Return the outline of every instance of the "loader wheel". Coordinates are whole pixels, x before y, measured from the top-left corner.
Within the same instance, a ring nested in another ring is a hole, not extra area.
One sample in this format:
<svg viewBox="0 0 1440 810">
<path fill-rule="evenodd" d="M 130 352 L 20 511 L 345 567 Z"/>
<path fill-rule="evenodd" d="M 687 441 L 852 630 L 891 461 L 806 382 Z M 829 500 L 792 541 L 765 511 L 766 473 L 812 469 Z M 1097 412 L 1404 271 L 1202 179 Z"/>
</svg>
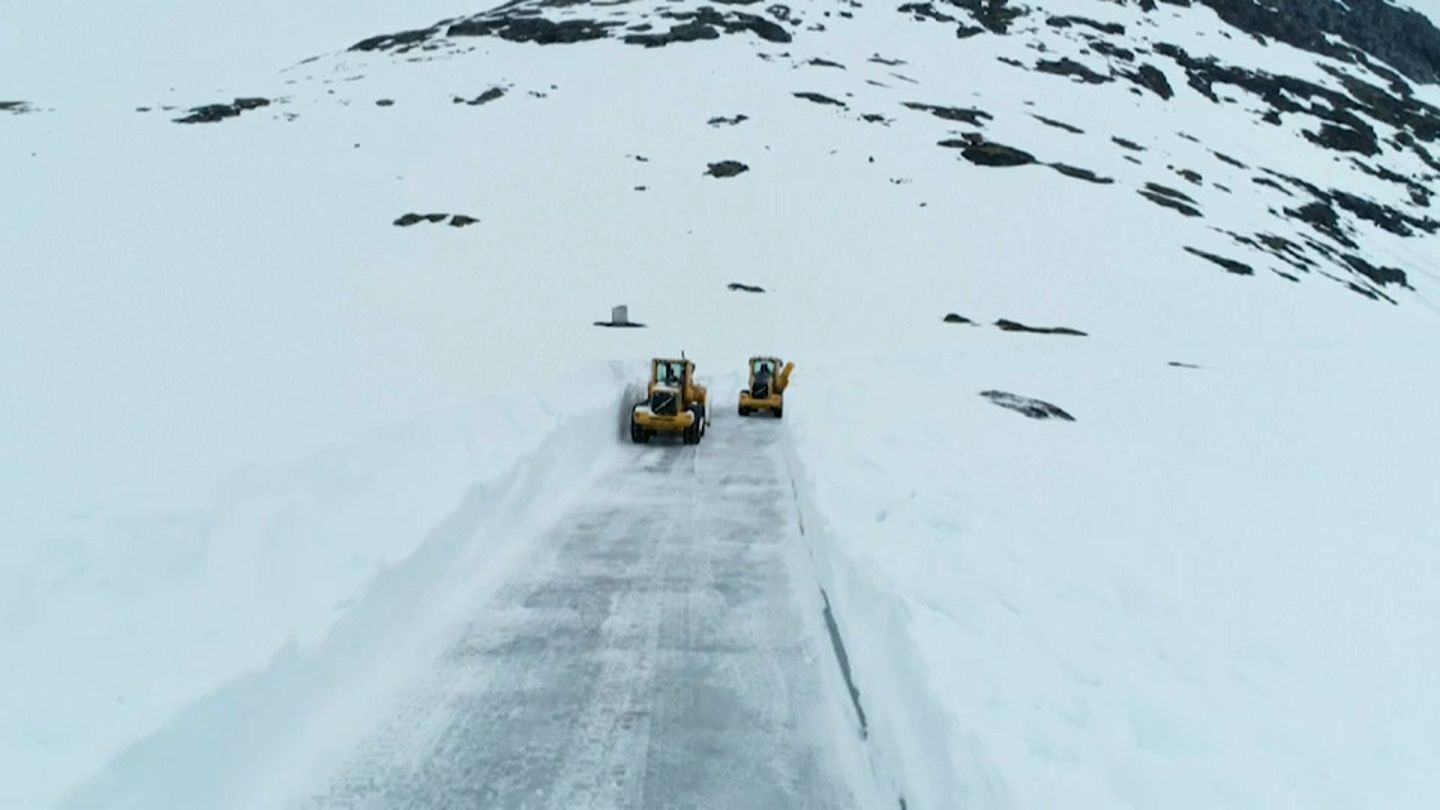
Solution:
<svg viewBox="0 0 1440 810">
<path fill-rule="evenodd" d="M 643 428 L 632 418 L 630 429 L 630 435 L 633 443 L 638 444 L 644 444 L 648 442 L 649 437 L 648 432 Z"/>
<path fill-rule="evenodd" d="M 701 437 L 701 421 L 696 411 L 692 409 L 691 414 L 697 416 L 693 423 L 682 431 L 682 442 L 685 444 L 699 444 Z"/>
<path fill-rule="evenodd" d="M 750 409 L 743 406 L 738 406 L 738 414 L 742 417 L 750 415 L 751 411 Z"/>
<path fill-rule="evenodd" d="M 783 406 L 777 406 L 772 411 L 774 418 L 779 419 L 783 418 Z"/>
</svg>

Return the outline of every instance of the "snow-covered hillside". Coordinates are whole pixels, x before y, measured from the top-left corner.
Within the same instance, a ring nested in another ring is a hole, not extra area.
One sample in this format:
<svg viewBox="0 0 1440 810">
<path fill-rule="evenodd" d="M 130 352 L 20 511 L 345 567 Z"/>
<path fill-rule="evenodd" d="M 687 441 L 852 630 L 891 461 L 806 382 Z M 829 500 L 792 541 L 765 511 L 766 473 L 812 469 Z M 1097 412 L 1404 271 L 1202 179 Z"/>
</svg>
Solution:
<svg viewBox="0 0 1440 810">
<path fill-rule="evenodd" d="M 516 2 L 486 11 L 430 0 L 423 7 L 332 9 L 293 18 L 246 63 L 209 55 L 193 73 L 152 54 L 133 73 L 102 55 L 71 74 L 24 72 L 51 50 L 37 32 L 84 28 L 58 11 L 2 11 L 20 84 L 0 86 L 0 180 L 8 201 L 0 234 L 0 648 L 0 806 L 275 806 L 320 790 L 287 764 L 316 761 L 361 723 L 306 698 L 408 677 L 385 643 L 428 644 L 390 609 L 409 605 L 435 627 L 523 560 L 526 544 L 628 456 L 614 422 L 649 356 L 687 352 L 727 409 L 749 354 L 778 351 L 799 366 L 776 446 L 793 471 L 809 566 L 830 600 L 869 725 L 861 746 L 874 784 L 909 807 L 1433 807 L 1438 801 L 1440 631 L 1439 409 L 1440 231 L 1440 36 L 1425 18 L 1379 0 L 1265 6 L 1245 0 L 872 3 Z M 225 21 L 173 16 L 153 43 L 222 41 Z M 592 323 L 622 302 L 647 329 L 597 329 Z"/>
</svg>

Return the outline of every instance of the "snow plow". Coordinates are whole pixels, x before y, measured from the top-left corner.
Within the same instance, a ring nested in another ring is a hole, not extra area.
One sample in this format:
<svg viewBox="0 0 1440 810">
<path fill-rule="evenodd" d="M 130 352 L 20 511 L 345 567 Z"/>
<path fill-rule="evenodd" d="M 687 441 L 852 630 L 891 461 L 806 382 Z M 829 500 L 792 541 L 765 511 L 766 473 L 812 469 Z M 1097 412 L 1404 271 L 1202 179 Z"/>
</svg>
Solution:
<svg viewBox="0 0 1440 810">
<path fill-rule="evenodd" d="M 694 381 L 694 363 L 683 357 L 679 359 L 656 358 L 652 360 L 646 399 L 632 406 L 630 432 L 632 441 L 640 445 L 657 435 L 679 435 L 685 444 L 699 444 L 709 424 L 708 390 Z"/>
<path fill-rule="evenodd" d="M 782 364 L 780 358 L 757 356 L 749 360 L 749 383 L 747 388 L 740 391 L 739 395 L 738 412 L 740 416 L 747 416 L 754 412 L 767 410 L 776 418 L 783 418 L 783 396 L 794 368 L 794 362 Z"/>
</svg>

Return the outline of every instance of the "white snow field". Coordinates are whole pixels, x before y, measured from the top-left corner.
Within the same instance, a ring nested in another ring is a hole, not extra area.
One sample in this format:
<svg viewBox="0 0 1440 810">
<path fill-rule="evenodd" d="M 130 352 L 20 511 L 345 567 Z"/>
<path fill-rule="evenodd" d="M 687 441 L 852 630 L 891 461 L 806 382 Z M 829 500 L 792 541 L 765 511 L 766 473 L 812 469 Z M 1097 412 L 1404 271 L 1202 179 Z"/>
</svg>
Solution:
<svg viewBox="0 0 1440 810">
<path fill-rule="evenodd" d="M 691 19 L 703 3 L 515 4 L 471 20 L 471 36 L 420 27 L 485 11 L 432 0 L 419 4 L 260 4 L 252 13 L 52 4 L 0 9 L 1 101 L 0 169 L 0 808 L 458 807 L 1429 808 L 1440 806 L 1440 374 L 1440 246 L 1435 219 L 1440 87 L 1232 28 L 1210 6 L 1045 0 L 988 23 L 975 3 L 727 5 Z M 624 443 L 619 424 L 652 355 L 693 357 L 720 413 L 699 448 Z M 798 364 L 783 420 L 738 420 L 733 399 L 752 353 L 778 353 Z M 192 108 L 249 96 L 271 102 L 210 123 L 176 124 Z M 981 394 L 1042 399 L 1072 418 L 1032 419 Z M 691 23 L 716 36 L 649 47 L 623 42 Z M 593 327 L 622 302 L 644 330 Z M 476 218 L 469 226 L 394 220 L 432 212 Z M 348 43 L 405 29 L 426 34 L 346 51 Z M 532 614 L 537 593 L 590 594 Z M 771 763 L 726 781 L 712 771 L 739 761 Z M 823 612 L 826 600 L 846 654 L 842 674 Z M 528 724 L 538 696 L 555 696 L 555 713 Z M 534 781 L 497 777 L 521 755 Z M 1084 335 L 1006 331 L 999 319 Z M 732 178 L 706 175 L 725 159 L 749 168 Z"/>
</svg>

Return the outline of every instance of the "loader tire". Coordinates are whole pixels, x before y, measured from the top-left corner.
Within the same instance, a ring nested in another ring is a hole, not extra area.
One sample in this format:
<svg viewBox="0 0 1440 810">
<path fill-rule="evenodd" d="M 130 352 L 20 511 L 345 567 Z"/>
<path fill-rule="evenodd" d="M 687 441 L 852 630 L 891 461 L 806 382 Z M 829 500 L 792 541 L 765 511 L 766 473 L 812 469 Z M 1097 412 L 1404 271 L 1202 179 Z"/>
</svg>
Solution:
<svg viewBox="0 0 1440 810">
<path fill-rule="evenodd" d="M 750 415 L 751 411 L 750 409 L 743 406 L 738 406 L 738 414 L 743 417 Z"/>
<path fill-rule="evenodd" d="M 774 418 L 779 419 L 783 418 L 783 406 L 777 406 L 772 411 Z"/>
<path fill-rule="evenodd" d="M 630 429 L 630 434 L 632 442 L 636 444 L 644 444 L 648 442 L 649 436 L 648 432 L 643 428 L 632 418 Z"/>
<path fill-rule="evenodd" d="M 692 409 L 691 414 L 697 416 L 690 426 L 686 427 L 682 432 L 682 442 L 689 445 L 698 444 L 701 438 L 701 421 L 696 410 Z"/>
</svg>

